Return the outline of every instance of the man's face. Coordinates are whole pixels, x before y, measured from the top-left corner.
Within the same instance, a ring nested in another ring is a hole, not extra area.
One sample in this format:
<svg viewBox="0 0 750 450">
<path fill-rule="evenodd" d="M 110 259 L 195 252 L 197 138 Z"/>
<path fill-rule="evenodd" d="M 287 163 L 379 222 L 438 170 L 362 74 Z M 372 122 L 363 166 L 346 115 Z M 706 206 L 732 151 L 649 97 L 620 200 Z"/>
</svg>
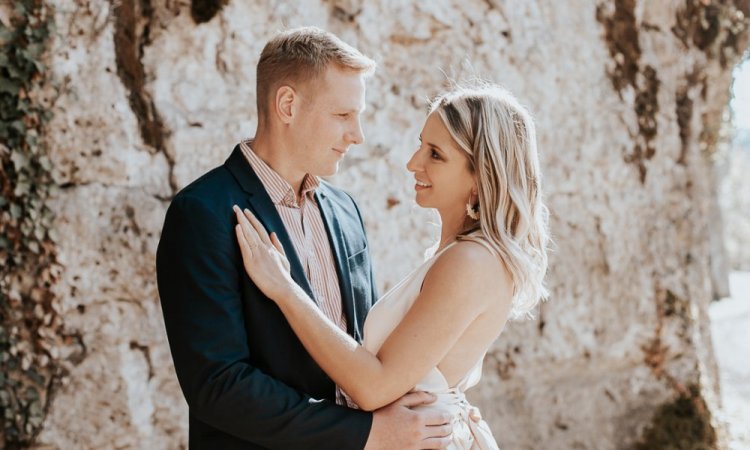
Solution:
<svg viewBox="0 0 750 450">
<path fill-rule="evenodd" d="M 300 103 L 298 113 L 291 125 L 295 143 L 293 159 L 298 162 L 298 169 L 303 172 L 318 176 L 328 176 L 336 173 L 340 162 L 351 145 L 361 144 L 365 141 L 360 124 L 360 116 L 365 106 L 365 89 L 364 76 L 360 73 L 330 65 L 320 79 L 311 81 L 299 90 Z"/>
</svg>

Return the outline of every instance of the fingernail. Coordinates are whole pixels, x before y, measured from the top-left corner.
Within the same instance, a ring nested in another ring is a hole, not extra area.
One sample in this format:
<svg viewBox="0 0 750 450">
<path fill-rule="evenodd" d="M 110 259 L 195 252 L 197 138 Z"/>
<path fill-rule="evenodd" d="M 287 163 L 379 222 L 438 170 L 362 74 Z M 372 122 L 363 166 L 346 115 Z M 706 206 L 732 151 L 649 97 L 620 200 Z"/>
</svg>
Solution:
<svg viewBox="0 0 750 450">
<path fill-rule="evenodd" d="M 250 214 L 250 210 L 246 208 L 245 210 L 244 208 L 244 212 L 247 214 Z"/>
<path fill-rule="evenodd" d="M 232 206 L 233 211 L 238 212 L 240 211 L 239 207 L 237 205 L 233 205 L 233 208 Z"/>
</svg>

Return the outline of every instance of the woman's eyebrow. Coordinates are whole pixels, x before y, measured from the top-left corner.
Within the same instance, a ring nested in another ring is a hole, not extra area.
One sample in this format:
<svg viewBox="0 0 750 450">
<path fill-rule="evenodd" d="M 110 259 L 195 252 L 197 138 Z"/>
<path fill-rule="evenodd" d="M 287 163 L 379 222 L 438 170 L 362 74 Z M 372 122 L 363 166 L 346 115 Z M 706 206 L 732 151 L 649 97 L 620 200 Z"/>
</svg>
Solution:
<svg viewBox="0 0 750 450">
<path fill-rule="evenodd" d="M 445 155 L 446 155 L 446 153 L 442 148 L 435 144 L 430 142 L 426 142 L 427 145 Z M 423 140 L 422 136 L 420 133 L 419 138 L 420 142 L 425 143 Z"/>
<path fill-rule="evenodd" d="M 445 151 L 435 144 L 431 143 L 432 142 L 427 142 L 426 144 L 431 147 L 439 151 L 444 154 L 446 153 Z"/>
</svg>

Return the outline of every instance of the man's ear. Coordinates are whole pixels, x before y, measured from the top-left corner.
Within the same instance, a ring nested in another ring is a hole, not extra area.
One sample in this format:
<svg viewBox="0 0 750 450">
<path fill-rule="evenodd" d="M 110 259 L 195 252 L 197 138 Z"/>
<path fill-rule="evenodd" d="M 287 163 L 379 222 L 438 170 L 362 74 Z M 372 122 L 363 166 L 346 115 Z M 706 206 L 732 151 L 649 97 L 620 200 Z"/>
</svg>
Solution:
<svg viewBox="0 0 750 450">
<path fill-rule="evenodd" d="M 286 124 L 290 124 L 294 119 L 300 98 L 292 87 L 287 85 L 283 85 L 277 89 L 274 101 L 274 109 L 277 116 L 282 123 Z"/>
</svg>

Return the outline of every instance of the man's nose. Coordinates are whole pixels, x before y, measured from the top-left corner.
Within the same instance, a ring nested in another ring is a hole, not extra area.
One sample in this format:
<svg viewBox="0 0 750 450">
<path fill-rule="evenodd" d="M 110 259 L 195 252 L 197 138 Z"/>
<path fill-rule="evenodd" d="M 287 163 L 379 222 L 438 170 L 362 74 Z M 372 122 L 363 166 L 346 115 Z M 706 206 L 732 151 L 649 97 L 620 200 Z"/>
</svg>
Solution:
<svg viewBox="0 0 750 450">
<path fill-rule="evenodd" d="M 356 119 L 353 129 L 347 133 L 348 141 L 353 145 L 358 145 L 364 143 L 365 141 L 360 121 Z"/>
</svg>

